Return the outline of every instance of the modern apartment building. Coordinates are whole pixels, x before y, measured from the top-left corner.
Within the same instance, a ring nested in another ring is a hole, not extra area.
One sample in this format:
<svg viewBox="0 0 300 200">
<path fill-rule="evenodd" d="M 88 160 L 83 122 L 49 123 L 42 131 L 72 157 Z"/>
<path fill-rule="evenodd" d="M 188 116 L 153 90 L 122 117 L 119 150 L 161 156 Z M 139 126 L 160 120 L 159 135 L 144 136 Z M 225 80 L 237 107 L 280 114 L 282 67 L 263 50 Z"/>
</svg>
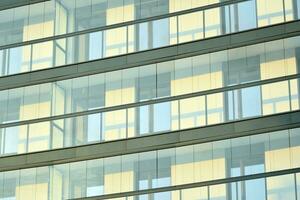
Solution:
<svg viewBox="0 0 300 200">
<path fill-rule="evenodd" d="M 300 200 L 300 0 L 0 0 L 0 200 L 50 200 L 73 199 L 155 200 Z"/>
</svg>

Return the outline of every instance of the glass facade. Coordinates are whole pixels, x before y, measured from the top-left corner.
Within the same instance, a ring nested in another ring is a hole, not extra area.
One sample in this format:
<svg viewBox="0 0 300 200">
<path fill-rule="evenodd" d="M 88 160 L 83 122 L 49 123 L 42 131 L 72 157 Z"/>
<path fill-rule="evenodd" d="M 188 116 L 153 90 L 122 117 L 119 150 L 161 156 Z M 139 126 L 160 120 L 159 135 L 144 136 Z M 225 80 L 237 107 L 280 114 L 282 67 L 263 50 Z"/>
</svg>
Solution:
<svg viewBox="0 0 300 200">
<path fill-rule="evenodd" d="M 220 88 L 252 82 L 298 74 L 300 69 L 300 44 L 299 36 L 247 46 L 186 58 L 110 72 L 36 85 L 0 91 L 0 99 L 1 105 L 7 105 L 0 107 L 1 114 L 0 123 L 7 123 L 35 119 L 72 113 L 139 102 L 158 98 L 174 96 Z M 253 110 L 246 106 L 235 109 L 229 119 L 250 117 L 261 113 L 270 114 L 277 112 L 288 111 L 291 106 L 293 111 L 299 108 L 298 96 L 299 90 L 299 84 L 295 80 L 285 84 L 278 83 L 279 87 L 268 85 L 261 87 L 244 89 L 238 92 L 227 94 L 226 101 L 233 103 L 237 98 L 249 103 L 259 103 L 260 95 L 263 100 L 261 108 Z M 215 111 L 216 106 L 225 103 L 220 94 L 207 95 L 208 108 Z M 288 98 L 284 105 L 280 103 L 280 108 L 276 108 L 275 98 L 280 99 L 281 96 L 288 96 L 291 92 L 292 105 L 288 104 Z M 142 114 L 151 110 L 145 106 Z M 212 123 L 208 116 L 208 124 Z M 204 110 L 201 108 L 193 108 L 197 110 Z M 160 106 L 167 107 L 162 104 L 156 107 Z M 224 120 L 220 119 L 215 122 Z"/>
<path fill-rule="evenodd" d="M 276 0 L 275 6 L 269 6 L 268 0 L 247 0 L 247 1 L 214 8 L 207 9 L 186 14 L 139 23 L 105 30 L 72 36 L 9 48 L 2 48 L 0 51 L 0 75 L 2 76 L 48 68 L 109 57 L 177 44 L 256 28 L 299 19 L 299 10 L 300 4 L 299 0 Z M 127 21 L 134 20 L 136 15 L 134 9 L 144 10 L 143 6 L 149 6 L 153 8 L 145 10 L 150 11 L 156 6 L 161 9 L 166 7 L 166 11 L 161 10 L 161 12 L 174 12 L 179 10 L 192 8 L 196 6 L 215 4 L 223 1 L 192 1 L 189 7 L 181 0 L 155 0 L 142 2 L 130 0 L 121 1 L 117 0 L 91 0 L 87 1 L 81 0 L 52 0 L 43 3 L 31 5 L 27 14 L 32 12 L 32 21 L 30 15 L 23 18 L 28 21 L 28 24 L 20 23 L 21 31 L 12 31 L 20 34 L 24 28 L 24 35 L 30 36 L 29 40 L 37 38 L 43 38 L 54 34 L 54 30 L 62 30 L 61 34 L 66 33 L 69 29 L 76 32 L 82 30 L 89 29 L 90 20 L 101 26 L 101 20 L 104 20 L 102 26 Z M 0 32 L 4 32 L 3 35 L 9 37 L 11 32 L 6 26 L 2 26 L 4 30 L 0 28 Z M 75 19 L 69 19 L 68 15 L 75 15 Z M 14 14 L 17 11 L 5 10 L 5 12 L 9 11 Z M 34 19 L 42 14 L 43 18 Z M 50 21 L 53 18 L 59 22 Z M 82 17 L 87 20 L 79 19 Z M 148 14 L 152 16 L 153 12 Z M 42 12 L 47 9 L 46 13 Z M 65 12 L 69 14 L 62 14 Z"/>
<path fill-rule="evenodd" d="M 218 141 L 174 148 L 138 153 L 85 161 L 5 172 L 0 172 L 0 179 L 3 183 L 0 187 L 1 194 L 0 199 L 12 199 L 31 195 L 32 199 L 65 199 L 117 193 L 179 185 L 250 175 L 272 172 L 300 167 L 299 163 L 299 143 L 292 145 L 289 140 L 300 141 L 300 128 L 292 129 Z M 211 186 L 209 191 L 206 186 L 199 190 L 195 189 L 189 189 L 182 194 L 184 199 L 196 198 L 200 192 L 204 197 L 209 192 L 210 199 L 241 199 L 240 195 L 246 195 L 246 199 L 266 199 L 278 198 L 295 199 L 296 194 L 294 173 L 286 175 L 264 178 Z M 174 199 L 173 191 L 155 195 L 154 199 Z M 259 190 L 253 194 L 250 190 Z M 147 195 L 142 196 L 143 200 Z"/>
<path fill-rule="evenodd" d="M 168 133 L 171 131 L 200 127 L 256 117 L 296 110 L 299 110 L 299 105 L 300 101 L 299 94 L 300 79 L 289 80 L 233 90 L 171 101 L 128 108 L 124 109 L 107 111 L 94 114 L 85 115 L 41 122 L 25 124 L 3 128 L 0 128 L 0 156 L 61 148 L 115 140 L 124 139 L 159 133 Z M 33 112 L 35 107 L 31 106 L 29 110 Z"/>
<path fill-rule="evenodd" d="M 56 200 L 84 198 L 89 197 L 124 200 L 296 200 L 300 198 L 300 130 L 299 126 L 300 100 L 300 38 L 297 27 L 300 17 L 300 0 L 97 0 L 50 0 L 0 10 L 0 82 L 7 81 L 0 91 L 0 200 Z M 117 69 L 110 68 L 109 63 L 116 61 L 112 57 L 143 51 L 145 61 L 133 60 L 129 55 L 130 67 L 121 66 Z M 176 57 L 155 57 L 160 51 L 150 50 L 179 44 L 190 43 L 178 47 Z M 38 82 L 47 73 L 53 73 L 53 68 L 66 65 L 70 68 L 60 76 Z M 102 73 L 93 73 L 94 63 L 87 62 L 106 58 L 109 62 Z M 284 29 L 274 37 L 263 36 L 264 31 L 273 30 L 274 26 Z M 226 38 L 205 39 L 229 34 L 230 39 L 238 41 L 216 44 Z M 191 45 L 204 45 L 205 51 L 193 52 L 187 49 Z"/>
</svg>

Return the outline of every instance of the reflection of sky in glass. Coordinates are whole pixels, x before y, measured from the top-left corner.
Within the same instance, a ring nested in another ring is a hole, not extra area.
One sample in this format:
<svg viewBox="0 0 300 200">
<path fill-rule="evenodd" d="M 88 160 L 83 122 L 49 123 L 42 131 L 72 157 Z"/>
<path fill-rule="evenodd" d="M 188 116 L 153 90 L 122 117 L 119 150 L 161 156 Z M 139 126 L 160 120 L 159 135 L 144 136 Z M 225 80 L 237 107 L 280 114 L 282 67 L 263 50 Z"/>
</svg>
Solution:
<svg viewBox="0 0 300 200">
<path fill-rule="evenodd" d="M 88 115 L 88 131 L 87 129 L 88 135 L 88 139 L 87 137 L 88 142 L 95 141 L 99 141 L 100 139 L 100 126 L 101 118 L 100 114 L 96 114 L 92 115 Z"/>
</svg>

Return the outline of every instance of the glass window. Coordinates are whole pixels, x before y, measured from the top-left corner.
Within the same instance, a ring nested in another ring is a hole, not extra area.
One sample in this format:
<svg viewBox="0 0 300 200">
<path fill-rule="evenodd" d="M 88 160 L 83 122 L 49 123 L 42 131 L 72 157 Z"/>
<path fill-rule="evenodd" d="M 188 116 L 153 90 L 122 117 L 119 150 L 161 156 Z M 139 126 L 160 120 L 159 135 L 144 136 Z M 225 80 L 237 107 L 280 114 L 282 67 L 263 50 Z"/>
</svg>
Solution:
<svg viewBox="0 0 300 200">
<path fill-rule="evenodd" d="M 90 26 L 93 27 L 98 27 L 103 26 L 105 25 L 107 20 L 106 18 L 107 0 L 91 0 L 92 2 L 91 10 L 92 16 L 90 19 Z"/>
<path fill-rule="evenodd" d="M 29 125 L 28 152 L 40 151 L 44 150 L 48 150 L 50 147 L 50 122 L 43 122 L 39 123 L 31 124 Z"/>
<path fill-rule="evenodd" d="M 270 6 L 270 0 L 260 0 L 258 1 L 257 2 L 257 8 L 258 22 L 258 26 L 260 27 L 269 25 L 279 23 L 284 21 L 283 4 L 283 1 L 281 0 L 276 0 L 272 1 L 272 3 Z"/>
<path fill-rule="evenodd" d="M 169 5 L 168 1 L 162 0 L 140 0 L 140 18 L 145 18 L 155 16 L 162 14 L 165 14 L 169 12 L 169 8 L 168 10 Z"/>
<path fill-rule="evenodd" d="M 204 11 L 205 17 L 204 15 L 205 23 L 204 21 L 205 27 L 205 36 L 206 38 L 209 37 L 217 36 L 222 34 L 222 30 L 221 15 L 221 9 L 223 8 L 212 8 L 214 9 L 209 9 Z"/>
<path fill-rule="evenodd" d="M 102 44 L 103 38 L 103 32 L 99 31 L 101 32 L 94 32 L 89 34 L 89 48 L 88 53 L 89 51 L 89 56 L 87 60 L 90 60 L 99 59 L 103 57 L 102 46 L 104 45 Z"/>
<path fill-rule="evenodd" d="M 29 199 L 35 200 L 36 187 L 36 172 L 37 168 L 32 168 L 28 169 L 24 169 L 20 170 L 20 183 L 18 196 L 20 200 L 24 200 Z"/>
<path fill-rule="evenodd" d="M 202 12 L 197 12 L 189 14 L 181 15 L 178 17 L 179 23 L 179 27 L 178 39 L 180 43 L 185 42 L 192 41 L 196 40 L 201 39 L 204 37 L 203 20 L 203 12 L 201 11 Z"/>
<path fill-rule="evenodd" d="M 174 168 L 175 168 L 175 148 L 171 148 L 173 149 L 167 149 L 158 151 L 157 154 L 157 164 L 158 168 L 157 181 L 157 187 L 164 187 L 168 186 L 175 185 L 175 175 L 174 173 L 176 172 Z"/>
<path fill-rule="evenodd" d="M 95 109 L 99 108 L 104 107 L 105 103 L 105 74 L 101 73 L 101 74 L 92 75 L 88 77 L 88 89 L 89 87 L 88 95 L 89 93 L 88 102 L 88 109 Z"/>
<path fill-rule="evenodd" d="M 191 146 L 187 146 L 181 147 L 176 148 L 176 155 L 175 162 L 176 162 L 175 166 L 172 166 L 172 173 L 173 171 L 176 173 L 171 176 L 174 177 L 174 183 L 171 185 L 179 185 L 183 184 L 192 183 L 194 182 L 194 149 L 192 145 Z"/>
<path fill-rule="evenodd" d="M 210 55 L 208 54 L 204 54 L 202 55 L 193 57 L 192 59 L 193 75 L 193 82 L 194 92 L 201 91 L 209 90 L 211 87 L 210 67 Z"/>
<path fill-rule="evenodd" d="M 155 188 L 157 185 L 156 181 L 157 179 L 157 152 L 155 151 L 149 151 L 151 152 L 147 152 L 139 153 L 139 163 L 138 167 L 139 171 L 138 176 L 138 186 L 139 190 Z"/>
<path fill-rule="evenodd" d="M 287 75 L 291 75 L 294 74 L 299 73 L 300 67 L 300 43 L 299 39 L 300 37 L 294 37 L 290 38 L 284 39 L 284 49 L 285 49 L 284 53 L 285 59 L 286 71 Z"/>
<path fill-rule="evenodd" d="M 241 101 L 242 103 L 241 110 L 242 114 L 242 118 L 254 117 L 255 116 L 260 116 L 262 112 L 261 105 L 261 91 L 259 86 L 254 86 L 256 87 L 251 87 L 242 89 L 238 92 L 240 92 Z"/>
<path fill-rule="evenodd" d="M 172 102 L 167 102 L 155 104 L 153 105 L 154 109 L 153 120 L 153 131 L 156 132 L 166 131 L 173 130 L 177 130 L 178 128 L 178 101 L 174 101 Z"/>
<path fill-rule="evenodd" d="M 228 177 L 227 171 L 226 169 L 228 164 L 231 160 L 231 154 L 230 150 L 231 150 L 230 144 L 230 140 L 223 140 L 221 141 L 217 141 L 212 143 L 213 147 L 213 171 L 213 179 L 220 179 Z"/>
<path fill-rule="evenodd" d="M 207 124 L 213 124 L 220 123 L 224 122 L 224 93 L 217 93 L 215 94 L 211 94 L 206 96 L 207 110 Z"/>
<path fill-rule="evenodd" d="M 70 164 L 68 163 L 69 164 L 58 165 L 54 165 L 51 171 L 52 171 L 51 178 L 51 195 L 53 199 L 69 199 L 70 197 L 70 192 L 69 194 L 70 188 L 70 172 L 69 168 Z"/>
<path fill-rule="evenodd" d="M 212 143 L 204 143 L 202 144 L 194 145 L 194 171 L 195 169 L 194 176 L 194 181 L 196 182 L 207 181 L 212 180 L 213 176 L 213 147 Z"/>
<path fill-rule="evenodd" d="M 22 120 L 27 120 L 34 119 L 38 118 L 39 110 L 39 85 L 32 85 L 34 86 L 30 86 L 24 87 L 24 93 L 22 109 Z"/>
<path fill-rule="evenodd" d="M 91 28 L 90 25 L 89 20 L 91 19 L 92 13 L 91 14 L 92 10 L 91 4 L 92 4 L 91 0 L 76 0 L 75 5 L 76 5 L 75 12 L 76 30 L 74 31 L 78 31 L 87 29 Z"/>
<path fill-rule="evenodd" d="M 300 99 L 300 84 L 299 79 L 293 79 L 295 80 L 290 80 L 289 84 L 290 90 L 290 96 L 291 106 L 291 110 L 297 110 L 299 109 Z"/>
<path fill-rule="evenodd" d="M 73 79 L 72 80 L 72 112 L 77 112 L 84 111 L 88 109 L 88 94 L 89 90 L 88 85 L 88 76 L 84 76 L 86 77 L 81 77 Z"/>
<path fill-rule="evenodd" d="M 269 134 L 270 140 L 270 147 L 265 153 L 266 170 L 267 172 L 272 171 L 281 170 L 290 168 L 291 161 L 289 145 L 289 134 L 287 130 L 283 130 L 283 131 L 274 132 Z"/>
<path fill-rule="evenodd" d="M 251 179 L 253 180 L 249 180 L 236 183 L 238 184 L 237 189 L 238 187 L 238 191 L 237 195 L 238 195 L 237 199 L 243 199 L 240 197 L 244 196 L 244 199 L 247 200 L 255 199 L 260 200 L 265 200 L 266 198 L 265 185 L 266 187 L 265 179 Z"/>
<path fill-rule="evenodd" d="M 11 34 L 10 34 L 12 31 L 13 25 L 14 9 L 4 9 L 6 10 L 1 10 L 0 15 L 0 25 L 1 23 L 0 32 L 0 36 L 1 34 L 0 40 L 0 44 L 3 45 L 11 43 Z"/>
<path fill-rule="evenodd" d="M 124 155 L 122 156 L 121 171 L 121 192 L 135 191 L 137 190 L 136 179 L 137 181 L 138 169 L 138 154 L 130 154 L 128 155 Z"/>
<path fill-rule="evenodd" d="M 136 102 L 136 96 L 138 85 L 138 68 L 132 68 L 128 69 L 122 70 L 122 104 L 126 104 Z"/>
<path fill-rule="evenodd" d="M 227 194 L 227 189 L 226 184 L 218 184 L 220 185 L 215 185 L 209 186 L 209 194 L 210 200 L 226 200 Z"/>
<path fill-rule="evenodd" d="M 8 154 L 26 153 L 27 133 L 27 125 L 25 125 L 21 126 L 9 127 L 1 129 L 0 136 L 0 142 L 1 140 L 0 147 L 0 153 L 3 154 Z"/>
<path fill-rule="evenodd" d="M 105 74 L 105 106 L 111 106 L 120 105 L 122 102 L 122 71 L 112 71 L 114 72 L 109 72 Z"/>
<path fill-rule="evenodd" d="M 153 21 L 152 24 L 152 32 L 153 42 L 152 44 L 153 48 L 156 48 L 164 46 L 172 45 L 177 43 L 177 33 L 176 18 L 174 17 L 170 18 L 166 18 L 158 20 Z"/>
<path fill-rule="evenodd" d="M 243 31 L 244 30 L 252 29 L 257 27 L 256 22 L 256 1 L 254 0 L 249 0 L 251 1 L 241 2 L 243 3 L 234 4 L 230 6 L 231 16 L 231 32 Z"/>
<path fill-rule="evenodd" d="M 290 109 L 290 105 L 289 92 L 288 83 L 289 82 L 285 81 L 284 82 L 280 82 L 269 84 L 262 85 L 262 97 L 263 111 L 263 115 L 265 115 L 283 112 L 291 110 Z"/>
<path fill-rule="evenodd" d="M 31 70 L 30 66 L 31 64 L 31 45 L 26 45 L 28 46 L 22 46 L 9 49 L 8 64 L 8 68 L 7 75 L 14 74 L 22 72 L 26 72 Z"/>
<path fill-rule="evenodd" d="M 180 129 L 190 128 L 202 126 L 206 125 L 206 107 L 205 96 L 202 96 L 198 97 L 181 100 L 180 101 Z"/>
<path fill-rule="evenodd" d="M 241 72 L 240 74 L 241 78 L 241 82 L 248 82 L 255 81 L 263 79 L 261 76 L 261 67 L 263 67 L 262 64 L 265 63 L 265 48 L 264 44 L 258 44 L 254 45 L 248 46 L 246 48 L 246 55 L 247 57 L 245 69 L 242 69 L 241 67 Z"/>
<path fill-rule="evenodd" d="M 171 81 L 172 89 L 172 93 L 171 91 L 172 96 L 177 95 L 179 95 L 193 92 L 193 78 L 192 63 L 192 59 L 190 58 L 186 58 L 184 59 L 180 59 L 175 61 L 174 80 Z"/>
<path fill-rule="evenodd" d="M 103 159 L 98 159 L 96 160 L 88 160 L 87 163 L 87 188 L 86 195 L 87 197 L 94 196 L 103 195 L 104 193 L 104 170 Z"/>
<path fill-rule="evenodd" d="M 16 199 L 18 194 L 19 194 L 20 186 L 20 177 L 19 170 L 15 170 L 17 171 L 13 171 L 3 172 L 4 176 L 3 174 L 3 196 L 8 199 Z M 32 177 L 31 178 L 32 180 Z"/>
<path fill-rule="evenodd" d="M 53 41 L 47 41 L 49 42 L 37 43 L 32 46 L 32 60 L 31 71 L 42 69 L 50 68 L 53 67 Z"/>
<path fill-rule="evenodd" d="M 229 60 L 228 63 L 228 72 L 229 70 L 228 77 L 228 84 L 230 85 L 234 85 L 246 82 L 249 80 L 248 76 L 252 76 L 251 75 L 248 70 L 246 56 L 246 48 L 244 47 L 240 47 L 242 48 L 237 48 L 228 50 Z"/>
<path fill-rule="evenodd" d="M 297 198 L 300 197 L 300 173 L 297 173 L 296 176 L 297 184 L 296 188 L 297 186 L 296 190 L 297 188 Z"/>
<path fill-rule="evenodd" d="M 23 99 L 24 95 L 23 97 L 24 88 L 18 88 L 14 89 L 10 89 L 8 92 L 8 96 L 7 115 L 7 121 L 18 121 L 22 119 Z"/>
<path fill-rule="evenodd" d="M 105 158 L 104 161 L 104 184 L 105 182 L 104 189 L 104 194 L 119 193 L 121 192 L 121 173 L 122 175 L 121 166 L 121 156 L 116 156 L 118 157 L 113 157 Z"/>
<path fill-rule="evenodd" d="M 0 119 L 0 123 L 2 123 L 6 121 L 7 116 L 8 100 L 8 94 L 9 90 L 1 90 L 0 93 L 0 104 L 3 106 L 0 106 L 0 114 L 1 112 Z"/>
<path fill-rule="evenodd" d="M 51 116 L 51 112 L 52 98 L 53 94 L 52 93 L 53 89 L 52 88 L 52 83 L 49 83 L 45 84 L 39 85 L 39 104 L 38 112 L 39 110 L 39 118 L 47 117 Z"/>
<path fill-rule="evenodd" d="M 268 199 L 283 199 L 296 200 L 295 187 L 295 185 L 294 174 L 290 174 L 288 175 L 287 175 L 272 177 L 267 178 L 267 195 Z"/>
<path fill-rule="evenodd" d="M 138 68 L 139 72 L 139 77 L 138 84 L 139 82 L 138 99 L 140 101 L 152 99 L 156 97 L 156 81 L 157 83 L 156 74 L 156 66 L 154 63 L 153 65 L 149 65 L 143 66 Z"/>
<path fill-rule="evenodd" d="M 209 89 L 219 88 L 223 87 L 228 81 L 227 82 L 228 76 L 228 55 L 227 51 L 222 51 L 218 52 L 212 53 L 210 55 L 210 72 L 211 84 L 211 88 Z"/>
<path fill-rule="evenodd" d="M 300 156 L 299 158 L 300 152 L 300 128 L 295 128 L 297 129 L 293 129 L 289 130 L 290 134 L 290 144 L 291 162 L 291 166 L 294 168 L 300 167 Z M 299 179 L 299 183 L 300 185 L 300 181 Z"/>
<path fill-rule="evenodd" d="M 35 194 L 36 200 L 41 199 L 48 199 L 48 197 L 50 193 L 50 170 L 49 166 L 45 166 L 47 167 L 40 167 L 36 169 L 36 192 Z"/>
<path fill-rule="evenodd" d="M 127 128 L 126 124 L 126 110 L 118 110 L 114 111 L 106 112 L 102 113 L 102 140 L 106 141 L 119 139 L 126 138 L 126 132 Z"/>
<path fill-rule="evenodd" d="M 122 28 L 109 29 L 104 32 L 104 49 L 103 51 L 104 57 L 108 57 L 118 55 L 125 54 L 127 51 L 127 27 L 120 27 Z M 110 2 L 112 1 L 107 1 Z"/>
<path fill-rule="evenodd" d="M 175 75 L 174 68 L 174 61 L 170 61 L 168 62 L 158 63 L 157 66 L 157 97 L 162 97 L 174 95 L 176 94 L 175 91 L 175 86 L 174 73 Z"/>
<path fill-rule="evenodd" d="M 87 168 L 86 167 L 86 161 L 84 161 L 80 162 L 70 163 L 70 197 L 73 198 L 77 198 L 86 197 L 86 176 L 87 178 L 86 172 Z"/>
<path fill-rule="evenodd" d="M 201 187 L 197 188 L 194 188 L 181 190 L 181 200 L 204 200 L 209 199 L 208 196 L 208 187 Z"/>
<path fill-rule="evenodd" d="M 14 14 L 13 27 L 12 25 L 13 30 L 11 33 L 12 38 L 11 42 L 14 43 L 22 42 L 26 40 L 27 39 L 27 35 L 25 35 L 24 28 L 24 27 L 28 26 L 29 7 L 30 6 L 20 6 L 22 7 L 17 7 L 12 10 L 14 10 Z M 3 12 L 3 11 L 4 10 L 0 11 Z"/>
<path fill-rule="evenodd" d="M 231 140 L 231 169 L 231 176 L 241 176 L 245 175 L 244 172 L 245 171 L 244 167 L 251 165 L 250 154 L 251 149 L 250 148 L 250 138 L 248 137 L 242 137 L 238 138 L 235 138 Z"/>
</svg>

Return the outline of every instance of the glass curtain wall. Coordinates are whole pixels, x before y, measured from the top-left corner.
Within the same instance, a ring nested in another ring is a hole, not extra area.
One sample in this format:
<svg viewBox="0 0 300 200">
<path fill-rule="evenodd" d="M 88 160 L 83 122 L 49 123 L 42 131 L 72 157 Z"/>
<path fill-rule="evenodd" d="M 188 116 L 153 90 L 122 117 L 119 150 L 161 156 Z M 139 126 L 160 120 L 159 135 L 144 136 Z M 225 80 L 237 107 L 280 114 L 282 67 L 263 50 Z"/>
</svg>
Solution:
<svg viewBox="0 0 300 200">
<path fill-rule="evenodd" d="M 242 176 L 295 168 L 300 168 L 299 152 L 300 130 L 296 129 L 285 130 L 256 135 L 174 148 L 138 153 L 106 158 L 34 168 L 3 172 L 0 173 L 0 199 L 14 198 L 19 199 L 30 197 L 30 199 L 65 199 L 126 192 L 131 191 L 179 185 Z M 231 199 L 230 195 L 235 195 L 241 192 L 249 198 L 263 199 L 266 195 L 268 198 L 282 197 L 282 195 L 288 199 L 295 199 L 295 177 L 291 174 L 264 179 L 256 179 L 228 185 L 224 184 L 212 186 L 209 192 L 210 199 Z M 169 199 L 175 195 L 173 191 L 154 195 L 154 199 Z M 250 193 L 247 188 L 259 189 L 268 187 L 267 193 L 261 192 Z M 195 193 L 191 192 L 184 192 L 185 199 L 192 199 Z M 203 189 L 203 196 L 208 195 Z M 146 194 L 140 198 L 147 198 Z"/>
<path fill-rule="evenodd" d="M 1 124 L 41 118 L 121 105 L 153 99 L 180 95 L 247 83 L 255 81 L 264 80 L 298 74 L 300 67 L 300 49 L 299 36 L 280 40 L 232 49 L 191 57 L 121 70 L 43 84 L 0 91 L 1 113 L 0 120 Z M 222 106 L 226 101 L 236 105 L 237 98 L 260 105 L 254 98 L 263 94 L 263 98 L 275 99 L 275 92 L 268 86 L 264 86 L 260 89 L 250 88 L 232 93 L 228 93 L 226 98 L 222 99 L 220 94 L 208 95 L 206 100 L 202 98 L 201 102 L 207 101 L 209 110 L 209 116 L 213 116 L 222 112 L 216 105 Z M 153 107 L 144 105 L 136 114 L 133 110 L 127 110 L 131 116 L 130 122 L 134 123 L 135 116 L 146 117 L 150 115 L 155 116 L 160 108 L 163 113 L 176 113 L 176 105 L 168 103 L 162 103 Z M 297 109 L 299 85 L 296 81 L 292 81 L 287 85 L 278 87 L 284 95 L 288 92 L 287 88 L 291 87 L 292 105 L 293 109 Z M 235 113 L 229 116 L 228 120 L 243 117 L 251 117 L 261 109 L 254 110 L 243 107 L 237 107 Z M 119 113 L 115 112 L 103 117 L 104 129 L 109 126 L 107 120 L 116 116 L 124 118 L 126 111 Z M 265 114 L 272 114 L 275 108 L 271 106 L 272 102 L 265 100 L 264 105 Z M 184 108 L 186 113 L 190 109 L 198 110 L 204 112 L 202 108 L 195 104 L 194 108 Z M 141 124 L 139 129 L 145 131 L 149 129 L 147 124 Z M 121 118 L 118 126 L 122 127 L 124 122 Z M 211 117 L 207 117 L 208 123 L 213 123 Z M 243 116 L 237 112 L 239 110 L 244 110 Z M 165 129 L 162 127 L 155 127 L 156 130 Z M 164 123 L 168 126 L 174 126 L 169 123 Z M 124 136 L 124 130 L 119 133 Z M 60 48 L 61 42 L 56 48 Z M 288 106 L 281 110 L 287 110 Z M 203 118 L 201 125 L 205 122 Z"/>
<path fill-rule="evenodd" d="M 48 68 L 109 57 L 182 43 L 221 35 L 235 32 L 242 31 L 298 19 L 299 17 L 299 0 L 277 0 L 271 7 L 267 0 L 248 0 L 248 1 L 227 5 L 222 7 L 212 8 L 172 17 L 159 19 L 131 25 L 125 26 L 69 37 L 5 49 L 0 49 L 0 76 L 8 75 Z M 66 0 L 56 1 L 52 0 L 39 4 L 33 4 L 26 13 L 30 13 L 30 17 L 26 18 L 28 22 L 24 31 L 24 35 L 28 35 L 29 39 L 35 39 L 42 35 L 45 37 L 55 34 L 62 34 L 72 31 L 86 30 L 92 23 L 101 24 L 113 24 L 121 22 L 125 20 L 130 21 L 141 15 L 153 15 L 145 13 L 151 12 L 150 7 L 154 9 L 154 13 L 170 9 L 174 11 L 194 7 L 202 3 L 193 1 L 186 4 L 181 1 L 170 0 L 169 5 L 166 0 L 154 1 L 145 1 L 139 6 L 135 5 L 135 1 L 131 0 L 120 1 L 116 0 L 107 2 L 103 0 L 91 0 L 87 1 L 83 0 Z M 47 14 L 42 14 L 43 18 L 36 19 L 36 15 L 47 9 Z M 203 1 L 204 4 L 209 3 L 217 3 L 218 1 L 207 2 Z M 49 13 L 52 7 L 56 9 L 53 12 Z M 5 25 L 3 31 L 9 30 Z M 21 34 L 16 30 L 12 32 Z M 51 21 L 52 17 L 56 22 Z M 18 24 L 13 21 L 12 24 Z M 43 5 L 42 9 L 39 5 Z M 157 11 L 158 8 L 163 9 Z"/>
</svg>

